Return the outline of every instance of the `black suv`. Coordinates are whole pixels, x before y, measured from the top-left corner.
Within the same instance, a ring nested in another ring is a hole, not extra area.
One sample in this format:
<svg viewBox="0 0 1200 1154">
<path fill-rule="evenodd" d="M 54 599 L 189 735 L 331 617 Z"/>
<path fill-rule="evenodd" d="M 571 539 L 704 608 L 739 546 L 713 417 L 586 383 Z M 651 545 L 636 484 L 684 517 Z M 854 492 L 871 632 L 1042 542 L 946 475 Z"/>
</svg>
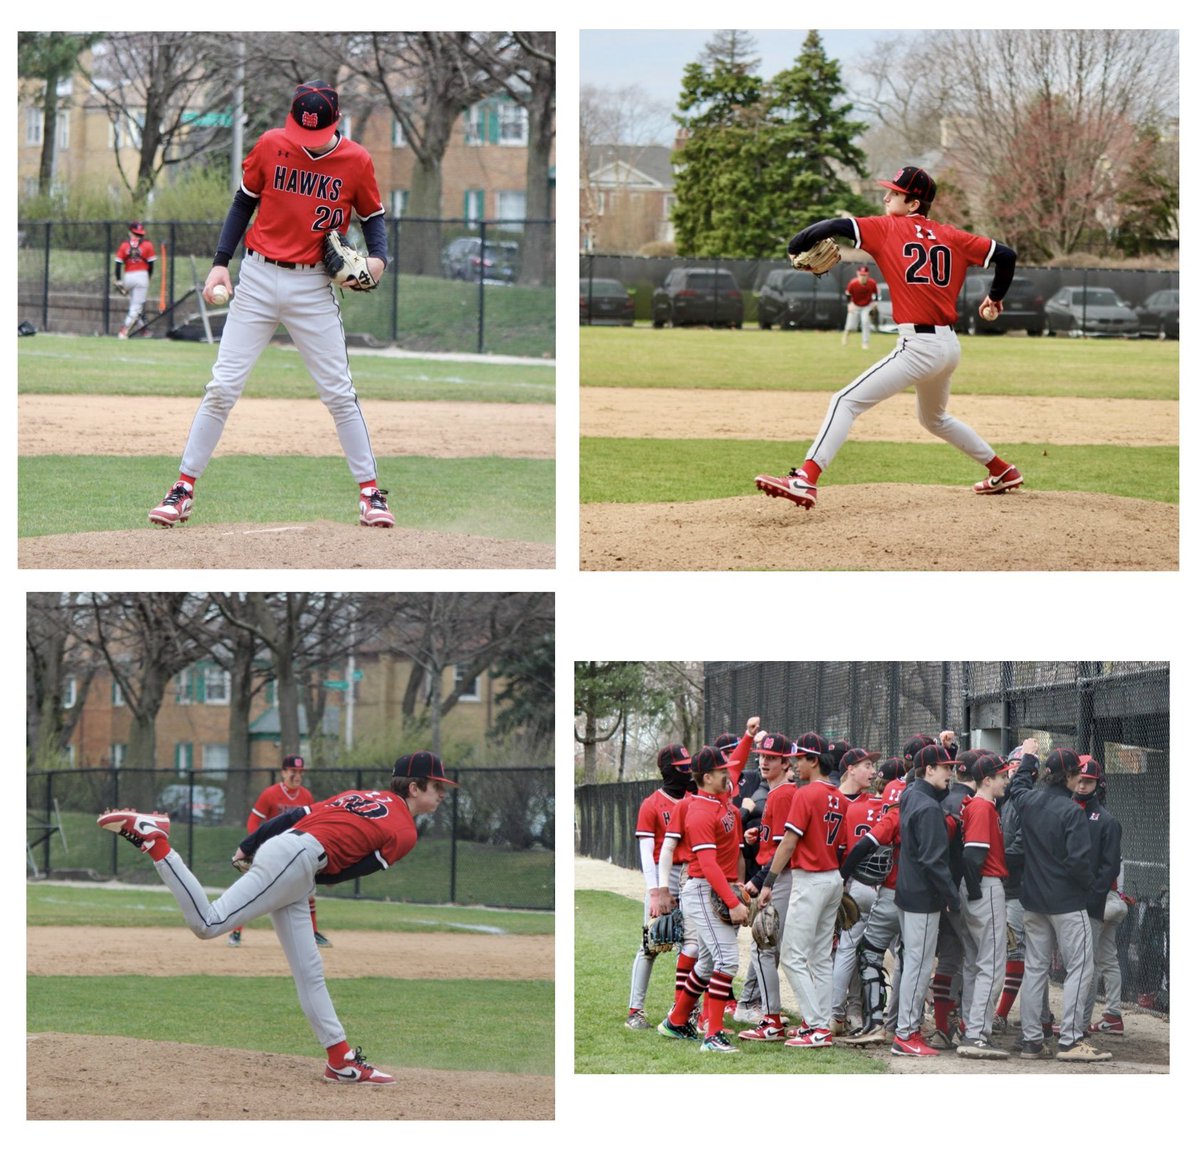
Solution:
<svg viewBox="0 0 1200 1154">
<path fill-rule="evenodd" d="M 968 275 L 958 302 L 959 316 L 955 331 L 971 334 L 997 333 L 1023 329 L 1031 336 L 1041 336 L 1045 325 L 1045 298 L 1037 291 L 1034 281 L 1015 275 L 1002 303 L 1003 309 L 994 321 L 986 321 L 978 315 L 978 307 L 992 286 L 993 274 L 989 273 Z"/>
<path fill-rule="evenodd" d="M 742 327 L 744 322 L 744 302 L 742 294 L 732 273 L 725 269 L 694 267 L 671 269 L 662 285 L 654 291 L 652 299 L 653 327 L 660 328 L 669 322 L 672 326 L 706 325 Z"/>
<path fill-rule="evenodd" d="M 516 242 L 487 241 L 486 245 L 477 237 L 462 237 L 450 242 L 442 252 L 442 270 L 446 278 L 473 281 L 498 282 L 508 284 L 515 282 L 519 265 L 519 246 Z"/>
<path fill-rule="evenodd" d="M 775 269 L 769 273 L 758 295 L 758 323 L 760 328 L 769 329 L 774 323 L 783 328 L 839 328 L 845 323 L 846 309 L 844 293 L 833 284 L 827 284 L 808 273 L 789 269 Z"/>
</svg>

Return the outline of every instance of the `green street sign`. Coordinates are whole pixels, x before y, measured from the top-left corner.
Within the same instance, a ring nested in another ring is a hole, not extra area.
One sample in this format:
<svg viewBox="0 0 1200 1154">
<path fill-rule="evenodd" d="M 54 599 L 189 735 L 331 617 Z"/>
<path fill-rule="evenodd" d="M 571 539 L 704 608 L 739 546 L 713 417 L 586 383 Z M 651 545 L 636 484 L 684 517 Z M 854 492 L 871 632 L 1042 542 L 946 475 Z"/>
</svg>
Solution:
<svg viewBox="0 0 1200 1154">
<path fill-rule="evenodd" d="M 348 690 L 350 682 L 343 680 L 328 680 L 323 682 L 324 687 L 337 690 Z"/>
</svg>

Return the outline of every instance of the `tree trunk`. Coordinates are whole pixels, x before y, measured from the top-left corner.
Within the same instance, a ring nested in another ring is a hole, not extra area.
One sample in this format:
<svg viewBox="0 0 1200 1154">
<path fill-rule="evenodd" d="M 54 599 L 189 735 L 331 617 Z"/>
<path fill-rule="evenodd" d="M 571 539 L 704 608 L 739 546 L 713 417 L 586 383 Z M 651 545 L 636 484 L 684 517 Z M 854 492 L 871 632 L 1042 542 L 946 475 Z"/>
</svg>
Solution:
<svg viewBox="0 0 1200 1154">
<path fill-rule="evenodd" d="M 554 136 L 553 94 L 546 98 L 532 102 L 528 107 L 528 145 L 526 165 L 526 217 L 531 221 L 547 222 L 551 219 L 550 157 Z M 552 282 L 553 230 L 548 223 L 527 224 L 519 279 L 522 284 L 541 285 Z"/>
<path fill-rule="evenodd" d="M 43 98 L 43 138 L 39 169 L 38 186 L 39 195 L 46 196 L 51 190 L 53 180 L 57 130 L 57 86 L 60 74 L 56 71 L 46 77 L 46 86 Z"/>
</svg>

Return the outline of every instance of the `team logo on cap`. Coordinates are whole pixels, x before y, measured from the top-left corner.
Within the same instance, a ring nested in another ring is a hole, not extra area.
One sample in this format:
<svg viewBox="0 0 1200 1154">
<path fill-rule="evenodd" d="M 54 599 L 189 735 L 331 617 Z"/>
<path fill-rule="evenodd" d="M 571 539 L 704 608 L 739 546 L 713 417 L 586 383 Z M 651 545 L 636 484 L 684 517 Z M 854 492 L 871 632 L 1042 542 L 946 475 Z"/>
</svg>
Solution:
<svg viewBox="0 0 1200 1154">
<path fill-rule="evenodd" d="M 315 129 L 319 127 L 319 119 L 316 113 L 306 112 L 302 112 L 301 122 L 302 126 L 309 129 Z"/>
</svg>

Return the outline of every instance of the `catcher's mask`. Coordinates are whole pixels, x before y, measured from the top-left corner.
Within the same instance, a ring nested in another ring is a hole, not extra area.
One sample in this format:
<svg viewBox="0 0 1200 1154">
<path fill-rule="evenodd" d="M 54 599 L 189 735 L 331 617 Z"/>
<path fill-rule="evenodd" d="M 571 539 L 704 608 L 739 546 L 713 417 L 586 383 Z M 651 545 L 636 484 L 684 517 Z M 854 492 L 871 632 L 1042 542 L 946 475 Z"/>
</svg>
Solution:
<svg viewBox="0 0 1200 1154">
<path fill-rule="evenodd" d="M 864 884 L 870 886 L 882 884 L 889 874 L 893 863 L 893 847 L 889 845 L 881 845 L 864 859 L 853 872 L 853 877 Z"/>
</svg>

